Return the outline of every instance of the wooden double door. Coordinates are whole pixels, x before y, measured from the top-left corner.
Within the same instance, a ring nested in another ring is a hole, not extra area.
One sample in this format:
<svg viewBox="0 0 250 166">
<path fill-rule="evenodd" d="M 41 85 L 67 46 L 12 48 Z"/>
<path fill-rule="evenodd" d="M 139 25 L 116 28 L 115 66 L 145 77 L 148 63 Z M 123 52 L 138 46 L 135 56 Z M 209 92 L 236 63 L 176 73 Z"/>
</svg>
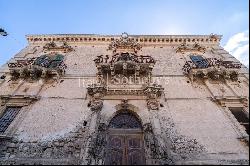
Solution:
<svg viewBox="0 0 250 166">
<path fill-rule="evenodd" d="M 110 130 L 108 135 L 107 138 L 107 145 L 106 150 L 105 165 L 144 165 L 145 163 L 144 145 L 143 140 L 143 135 L 141 131 L 142 130 L 134 129 L 113 129 L 111 130 Z"/>
</svg>

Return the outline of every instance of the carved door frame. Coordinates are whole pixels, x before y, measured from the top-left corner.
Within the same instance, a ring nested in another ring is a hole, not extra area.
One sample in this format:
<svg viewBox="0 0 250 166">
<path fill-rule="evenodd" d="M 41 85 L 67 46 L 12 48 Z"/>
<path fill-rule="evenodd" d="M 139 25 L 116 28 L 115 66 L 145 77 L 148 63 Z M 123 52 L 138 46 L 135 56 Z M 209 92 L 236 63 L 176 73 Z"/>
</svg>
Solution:
<svg viewBox="0 0 250 166">
<path fill-rule="evenodd" d="M 140 129 L 108 129 L 106 137 L 107 143 L 105 149 L 106 153 L 105 160 L 105 164 L 111 164 L 109 160 L 110 158 L 108 157 L 109 153 L 112 149 L 111 145 L 110 145 L 112 137 L 113 138 L 117 138 L 119 137 L 122 141 L 122 145 L 120 148 L 120 149 L 122 152 L 122 161 L 121 165 L 130 165 L 132 164 L 128 162 L 132 162 L 129 155 L 130 154 L 134 152 L 139 151 L 139 152 L 141 159 L 139 165 L 143 165 L 146 164 L 145 150 L 144 147 L 144 138 L 143 131 Z M 133 141 L 133 139 L 137 140 L 137 143 L 139 143 L 139 146 L 137 147 L 131 147 L 129 144 L 131 143 L 128 141 Z"/>
<path fill-rule="evenodd" d="M 107 164 L 112 165 L 110 164 L 126 165 L 137 164 L 142 165 L 146 164 L 145 147 L 143 129 L 142 124 L 139 118 L 130 111 L 128 110 L 124 110 L 120 112 L 119 112 L 111 119 L 106 132 L 106 136 L 105 157 L 104 155 L 105 160 L 104 163 Z"/>
</svg>

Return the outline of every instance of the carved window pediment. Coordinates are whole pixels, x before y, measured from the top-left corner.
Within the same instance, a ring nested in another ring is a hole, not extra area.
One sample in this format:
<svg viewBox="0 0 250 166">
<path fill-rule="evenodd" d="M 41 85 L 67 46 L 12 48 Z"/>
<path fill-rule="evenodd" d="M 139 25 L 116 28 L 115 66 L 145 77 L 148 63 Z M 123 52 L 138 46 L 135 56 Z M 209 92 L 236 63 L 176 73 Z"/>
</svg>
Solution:
<svg viewBox="0 0 250 166">
<path fill-rule="evenodd" d="M 117 39 L 111 42 L 108 48 L 108 49 L 113 51 L 114 53 L 117 52 L 122 52 L 127 51 L 137 53 L 142 48 L 140 44 L 132 39 L 130 38 L 129 37 L 127 33 L 124 33 L 122 34 L 120 39 Z"/>
<path fill-rule="evenodd" d="M 205 53 L 206 49 L 205 47 L 200 45 L 201 44 L 196 43 L 192 45 L 191 45 L 184 43 L 182 44 L 176 49 L 176 53 L 180 52 L 180 53 L 184 54 L 186 52 L 192 52 L 196 53 L 194 52 L 201 53 Z"/>
<path fill-rule="evenodd" d="M 140 121 L 133 115 L 128 111 L 126 110 L 122 110 L 124 111 L 119 112 L 119 114 L 113 117 L 109 125 L 109 128 L 124 129 L 136 129 L 134 128 L 142 129 L 142 127 Z"/>
<path fill-rule="evenodd" d="M 43 47 L 44 52 L 51 51 L 61 51 L 65 53 L 73 51 L 74 49 L 65 42 L 61 45 L 60 46 L 54 42 L 50 42 L 50 43 L 45 44 Z"/>
</svg>

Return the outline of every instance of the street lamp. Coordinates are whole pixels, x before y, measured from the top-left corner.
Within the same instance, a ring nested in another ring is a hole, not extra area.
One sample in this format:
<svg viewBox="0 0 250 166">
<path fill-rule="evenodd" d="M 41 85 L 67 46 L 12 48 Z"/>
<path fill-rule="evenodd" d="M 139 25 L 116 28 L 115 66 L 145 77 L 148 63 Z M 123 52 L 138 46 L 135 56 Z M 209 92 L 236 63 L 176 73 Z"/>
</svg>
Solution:
<svg viewBox="0 0 250 166">
<path fill-rule="evenodd" d="M 8 35 L 6 31 L 4 29 L 0 28 L 0 35 L 5 36 L 7 36 Z"/>
</svg>

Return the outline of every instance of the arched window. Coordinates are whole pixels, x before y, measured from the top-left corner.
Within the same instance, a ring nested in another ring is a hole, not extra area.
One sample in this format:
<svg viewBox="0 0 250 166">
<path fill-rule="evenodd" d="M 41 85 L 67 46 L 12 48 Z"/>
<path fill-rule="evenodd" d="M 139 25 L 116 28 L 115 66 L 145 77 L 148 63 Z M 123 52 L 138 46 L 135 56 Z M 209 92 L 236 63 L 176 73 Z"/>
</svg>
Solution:
<svg viewBox="0 0 250 166">
<path fill-rule="evenodd" d="M 115 116 L 114 116 L 109 125 L 109 128 L 119 128 L 126 129 L 133 128 L 131 129 L 139 128 L 141 129 L 142 127 L 140 122 L 138 118 L 128 111 L 123 111 L 121 112 Z"/>
</svg>

